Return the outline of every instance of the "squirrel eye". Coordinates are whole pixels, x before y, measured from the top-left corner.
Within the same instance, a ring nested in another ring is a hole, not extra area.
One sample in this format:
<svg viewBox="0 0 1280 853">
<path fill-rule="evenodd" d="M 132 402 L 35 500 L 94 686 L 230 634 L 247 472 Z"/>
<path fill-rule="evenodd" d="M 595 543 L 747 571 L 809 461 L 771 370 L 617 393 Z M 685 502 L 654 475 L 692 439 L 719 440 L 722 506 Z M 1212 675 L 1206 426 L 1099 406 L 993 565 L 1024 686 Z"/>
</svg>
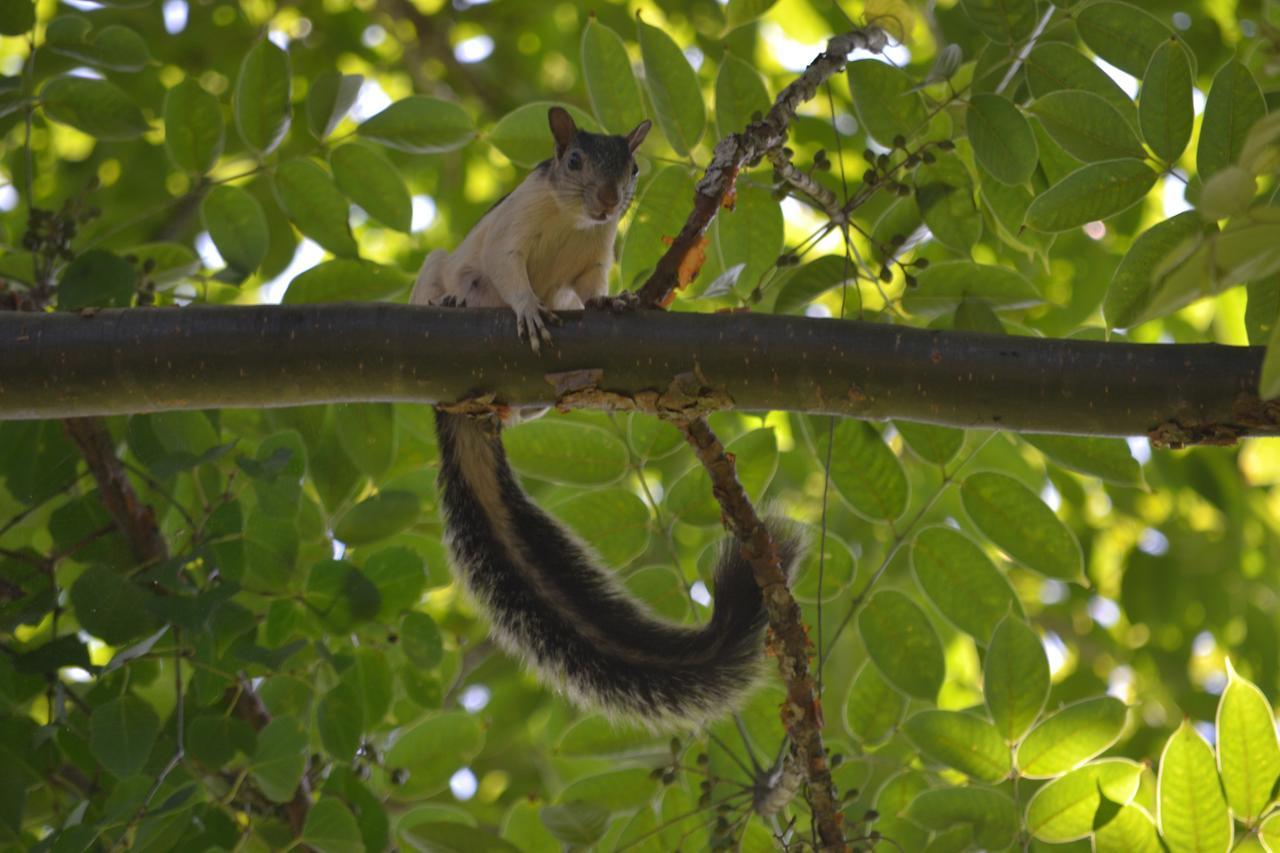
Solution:
<svg viewBox="0 0 1280 853">
<path fill-rule="evenodd" d="M 632 176 L 636 176 L 638 173 L 638 164 L 633 162 L 631 172 Z"/>
<path fill-rule="evenodd" d="M 582 165 L 581 156 L 576 150 L 570 154 L 567 165 L 570 170 L 579 170 Z"/>
</svg>

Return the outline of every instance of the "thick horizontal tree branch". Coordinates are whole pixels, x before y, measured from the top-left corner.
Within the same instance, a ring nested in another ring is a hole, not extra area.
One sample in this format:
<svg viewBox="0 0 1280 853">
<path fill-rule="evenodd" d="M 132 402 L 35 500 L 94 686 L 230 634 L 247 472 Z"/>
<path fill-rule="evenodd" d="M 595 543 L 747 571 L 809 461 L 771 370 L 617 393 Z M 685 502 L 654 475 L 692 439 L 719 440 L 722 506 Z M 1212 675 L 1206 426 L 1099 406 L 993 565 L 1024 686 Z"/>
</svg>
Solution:
<svg viewBox="0 0 1280 853">
<path fill-rule="evenodd" d="M 1225 442 L 1247 435 L 1280 435 L 1280 402 L 1263 403 L 1256 392 L 1263 349 L 1206 345 L 1140 345 L 934 331 L 839 320 L 747 314 L 565 313 L 553 345 L 536 356 L 516 336 L 512 314 L 505 310 L 431 308 L 378 303 L 298 306 L 211 306 L 45 314 L 0 312 L 0 419 L 63 417 L 217 407 L 274 407 L 329 402 L 393 401 L 452 402 L 488 393 L 498 402 L 694 413 L 719 408 L 776 409 L 877 419 L 898 418 L 956 426 L 1099 435 L 1150 435 L 1165 443 Z"/>
</svg>

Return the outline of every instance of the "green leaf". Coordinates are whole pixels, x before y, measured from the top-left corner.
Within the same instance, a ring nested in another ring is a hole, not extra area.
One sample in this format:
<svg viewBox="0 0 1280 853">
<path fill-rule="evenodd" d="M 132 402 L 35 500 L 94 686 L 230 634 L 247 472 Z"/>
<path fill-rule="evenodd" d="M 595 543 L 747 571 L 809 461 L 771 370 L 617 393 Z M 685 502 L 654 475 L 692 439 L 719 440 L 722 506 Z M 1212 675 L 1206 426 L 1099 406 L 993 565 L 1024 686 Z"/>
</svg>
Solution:
<svg viewBox="0 0 1280 853">
<path fill-rule="evenodd" d="M 577 846 L 591 846 L 602 837 L 612 812 L 601 806 L 584 802 L 574 802 L 563 805 L 551 805 L 543 807 L 540 814 L 543 824 L 558 839 L 566 844 Z"/>
<path fill-rule="evenodd" d="M 522 424 L 504 433 L 504 441 L 511 464 L 520 473 L 551 481 L 583 485 L 604 485 L 616 481 L 627 469 L 626 447 L 616 436 L 596 427 L 561 419 L 544 418 Z"/>
<path fill-rule="evenodd" d="M 907 810 L 916 796 L 930 787 L 925 776 L 919 771 L 909 767 L 904 767 L 889 778 L 875 795 L 875 807 L 880 816 L 874 827 L 886 838 L 892 838 L 906 850 L 923 850 L 929 837 L 928 831 L 907 817 Z"/>
<path fill-rule="evenodd" d="M 830 472 L 831 482 L 843 498 L 861 515 L 872 520 L 891 520 L 899 517 L 906 509 L 909 497 L 909 486 L 902 463 L 888 446 L 879 432 L 864 420 L 840 419 L 835 426 Z M 825 448 L 825 431 L 815 433 L 824 437 L 821 446 Z"/>
<path fill-rule="evenodd" d="M 1125 2 L 1101 2 L 1085 7 L 1076 17 L 1076 30 L 1087 46 L 1107 62 L 1136 77 L 1142 77 L 1154 52 L 1167 40 L 1173 37 L 1173 32 L 1156 18 L 1139 7 Z"/>
<path fill-rule="evenodd" d="M 381 602 L 379 618 L 385 621 L 418 604 L 426 587 L 426 572 L 422 558 L 411 548 L 398 546 L 379 550 L 366 560 L 363 567 L 364 574 L 377 588 Z"/>
<path fill-rule="evenodd" d="M 974 841 L 981 847 L 993 850 L 1002 850 L 1012 843 L 1018 827 L 1018 816 L 1013 801 L 1002 792 L 980 787 L 953 787 L 922 791 L 911 803 L 906 812 L 907 818 L 938 833 L 959 826 L 972 827 Z"/>
<path fill-rule="evenodd" d="M 1032 284 L 1020 272 L 1004 266 L 981 264 L 966 260 L 951 260 L 933 263 L 916 274 L 918 285 L 904 293 L 902 306 L 913 313 L 929 315 L 953 311 L 966 297 L 980 297 L 993 307 L 1002 310 L 1028 307 L 1042 303 L 1042 297 Z"/>
<path fill-rule="evenodd" d="M 23 35 L 34 28 L 36 17 L 34 0 L 0 0 L 0 35 L 11 36 Z"/>
<path fill-rule="evenodd" d="M 1048 696 L 1050 687 L 1050 669 L 1043 645 L 1037 633 L 1017 615 L 1011 613 L 1000 622 L 992 636 L 983 664 L 983 689 L 985 702 L 996 728 L 1008 743 L 1019 741 L 1040 715 Z"/>
<path fill-rule="evenodd" d="M 338 188 L 377 221 L 393 229 L 408 233 L 412 217 L 412 202 L 409 192 L 399 171 L 386 155 L 378 148 L 358 142 L 340 146 L 330 153 L 329 162 Z"/>
<path fill-rule="evenodd" d="M 621 811 L 643 805 L 653 799 L 656 787 L 649 768 L 643 767 L 633 767 L 625 769 L 609 771 L 576 779 L 560 792 L 559 799 L 563 803 L 586 802 L 605 807 L 613 811 Z"/>
<path fill-rule="evenodd" d="M 629 591 L 647 604 L 656 613 L 668 619 L 678 622 L 688 621 L 690 612 L 691 602 L 686 590 L 686 581 L 676 570 L 668 566 L 649 566 L 630 573 L 624 580 L 624 584 Z"/>
<path fill-rule="evenodd" d="M 363 707 L 363 717 L 366 730 L 376 728 L 383 720 L 391 703 L 393 691 L 392 673 L 385 654 L 373 648 L 358 648 L 355 653 L 355 661 L 342 675 L 342 683 L 348 684 L 359 698 Z"/>
<path fill-rule="evenodd" d="M 715 84 L 715 106 L 717 129 L 722 138 L 728 134 L 742 132 L 752 120 L 753 113 L 766 114 L 772 103 L 764 80 L 754 66 L 726 51 L 720 65 Z"/>
<path fill-rule="evenodd" d="M 358 248 L 352 235 L 348 219 L 349 205 L 323 167 L 315 161 L 300 158 L 286 161 L 276 168 L 273 184 L 281 207 L 302 233 L 336 255 L 355 258 L 358 254 Z"/>
<path fill-rule="evenodd" d="M 1151 816 L 1144 808 L 1130 804 L 1121 807 L 1112 819 L 1094 831 L 1094 853 L 1161 853 L 1165 849 L 1161 843 Z"/>
<path fill-rule="evenodd" d="M 939 637 L 922 609 L 903 593 L 893 590 L 880 590 L 873 595 L 859 615 L 858 628 L 869 656 L 889 682 L 908 695 L 930 702 L 934 701 L 945 677 L 945 662 Z"/>
<path fill-rule="evenodd" d="M 395 149 L 416 154 L 441 153 L 458 149 L 470 142 L 475 136 L 474 125 L 469 115 L 459 106 L 451 102 L 425 96 L 411 96 L 394 103 L 361 124 L 356 132 L 363 137 Z"/>
<path fill-rule="evenodd" d="M 233 111 L 238 132 L 249 148 L 261 159 L 275 149 L 283 139 L 290 126 L 292 86 L 289 54 L 263 36 L 249 50 L 241 64 L 233 96 Z"/>
<path fill-rule="evenodd" d="M 67 38 L 71 33 L 71 28 L 66 28 L 67 32 L 55 32 L 55 25 L 68 18 L 83 20 L 75 16 L 63 16 L 50 22 L 49 48 L 55 52 L 90 65 L 126 73 L 141 71 L 151 60 L 145 41 L 133 29 L 117 24 L 108 25 L 90 36 L 87 29 L 90 25 L 86 22 L 78 38 Z"/>
<path fill-rule="evenodd" d="M 364 729 L 363 707 L 360 698 L 349 684 L 339 683 L 321 698 L 316 709 L 316 723 L 323 746 L 335 760 L 346 762 L 354 760 L 357 751 L 360 746 Z"/>
<path fill-rule="evenodd" d="M 1215 75 L 1205 103 L 1196 158 L 1197 169 L 1201 180 L 1206 180 L 1216 172 L 1237 161 L 1249 131 L 1267 112 L 1266 104 L 1258 85 L 1248 68 L 1239 61 L 1234 59 L 1227 62 Z"/>
<path fill-rule="evenodd" d="M 334 422 L 339 442 L 346 453 L 363 473 L 374 479 L 379 478 L 391 464 L 397 451 L 395 432 L 396 412 L 391 404 L 371 404 L 341 405 L 334 407 Z"/>
<path fill-rule="evenodd" d="M 915 198 L 925 223 L 938 241 L 949 248 L 966 254 L 982 235 L 982 219 L 976 207 L 973 182 L 968 169 L 958 158 L 948 157 L 917 167 L 915 174 Z"/>
<path fill-rule="evenodd" d="M 783 279 L 773 310 L 777 314 L 801 313 L 805 307 L 828 290 L 856 279 L 856 267 L 852 261 L 848 261 L 841 255 L 828 255 L 813 260 L 797 267 Z"/>
<path fill-rule="evenodd" d="M 814 528 L 808 544 L 790 578 L 790 586 L 795 597 L 802 603 L 830 602 L 842 594 L 852 582 L 856 574 L 856 561 L 848 545 L 829 531 L 824 535 L 819 528 Z"/>
<path fill-rule="evenodd" d="M 1280 848 L 1280 812 L 1274 812 L 1263 821 L 1259 829 L 1259 837 L 1268 851 L 1274 851 Z"/>
<path fill-rule="evenodd" d="M 694 193 L 694 182 L 688 170 L 682 166 L 670 165 L 658 172 L 641 192 L 635 206 L 635 212 L 624 239 L 620 262 L 620 277 L 624 287 L 638 287 L 642 282 L 641 276 L 647 277 L 666 250 L 662 237 L 674 237 L 680 231 Z"/>
<path fill-rule="evenodd" d="M 397 789 L 397 798 L 416 799 L 426 797 L 443 789 L 454 772 L 479 753 L 484 743 L 484 734 L 479 721 L 474 717 L 463 712 L 446 712 L 427 719 L 403 732 L 386 753 L 385 765 L 388 770 L 402 768 L 409 771 L 407 781 Z"/>
<path fill-rule="evenodd" d="M 1139 139 L 1118 110 L 1101 97 L 1090 92 L 1074 90 L 1060 90 L 1045 95 L 1031 104 L 1028 110 L 1038 118 L 1051 137 L 1071 155 L 1084 162 L 1095 162 L 1125 158 L 1143 159 L 1145 152 Z"/>
<path fill-rule="evenodd" d="M 975 715 L 956 711 L 938 710 L 926 710 L 913 715 L 903 727 L 907 735 L 928 758 L 962 772 L 978 780 L 990 783 L 998 782 L 1006 777 L 1011 769 L 1010 749 L 991 723 Z"/>
<path fill-rule="evenodd" d="M 460 823 L 433 821 L 426 821 L 400 829 L 400 836 L 412 849 L 432 853 L 520 853 L 520 849 L 487 831 Z"/>
<path fill-rule="evenodd" d="M 776 0 L 728 0 L 725 11 L 727 25 L 726 30 L 731 31 L 760 17 L 775 5 Z"/>
<path fill-rule="evenodd" d="M 738 264 L 743 264 L 737 275 L 744 282 L 753 285 L 774 265 L 784 246 L 784 222 L 780 204 L 765 188 L 745 185 L 738 188 L 736 203 L 732 211 L 722 211 L 713 222 L 714 243 L 722 264 L 726 269 Z"/>
<path fill-rule="evenodd" d="M 1213 750 L 1185 719 L 1166 744 L 1160 762 L 1157 792 L 1159 829 L 1171 850 L 1204 851 L 1228 851 L 1233 842 L 1233 825 L 1215 764 Z"/>
<path fill-rule="evenodd" d="M 307 92 L 306 111 L 309 129 L 316 138 L 323 140 L 335 129 L 354 104 L 365 79 L 360 75 L 346 75 L 332 69 L 324 70 L 312 80 Z"/>
<path fill-rule="evenodd" d="M 309 757 L 308 738 L 298 719 L 287 716 L 273 718 L 258 734 L 257 747 L 249 765 L 250 774 L 263 794 L 272 802 L 283 803 L 292 799 L 301 779 Z"/>
<path fill-rule="evenodd" d="M 72 311 L 91 306 L 106 307 L 127 307 L 132 303 L 137 287 L 137 271 L 130 262 L 107 250 L 94 249 L 77 256 L 64 270 L 57 289 L 58 305 L 61 310 Z"/>
<path fill-rule="evenodd" d="M 585 542 L 589 542 L 607 564 L 614 567 L 624 566 L 644 553 L 649 543 L 650 509 L 634 492 L 626 489 L 611 488 L 585 492 L 574 496 L 552 507 L 553 514 L 570 527 Z"/>
<path fill-rule="evenodd" d="M 157 242 L 134 246 L 123 254 L 134 256 L 138 269 L 151 269 L 146 274 L 148 279 L 158 285 L 171 284 L 188 278 L 196 274 L 201 268 L 201 262 L 191 248 L 179 243 Z"/>
<path fill-rule="evenodd" d="M 655 115 L 664 135 L 672 149 L 682 157 L 686 156 L 696 147 L 704 132 L 706 117 L 701 88 L 696 73 L 677 44 L 665 30 L 647 24 L 637 15 L 637 35 L 645 70 L 645 81 L 650 93 Z"/>
<path fill-rule="evenodd" d="M 1023 434 L 1022 438 L 1058 464 L 1121 486 L 1141 487 L 1145 485 L 1141 465 L 1133 456 L 1126 441 L 1103 437 L 1042 434 Z"/>
<path fill-rule="evenodd" d="M 166 93 L 164 104 L 165 146 L 167 152 L 174 165 L 193 173 L 203 174 L 211 169 L 222 153 L 224 141 L 224 125 L 220 106 L 216 97 L 208 92 L 195 79 L 187 78 Z"/>
<path fill-rule="evenodd" d="M 256 737 L 251 727 L 243 720 L 217 713 L 201 715 L 189 721 L 186 736 L 186 748 L 197 760 L 211 768 L 221 768 L 233 759 L 238 751 L 249 757 L 256 749 Z"/>
<path fill-rule="evenodd" d="M 738 458 L 737 476 L 750 497 L 755 501 L 761 497 L 776 472 L 778 461 L 777 439 L 773 428 L 761 428 L 744 433 L 726 445 L 726 450 Z M 669 511 L 685 523 L 706 526 L 720 525 L 722 511 L 714 497 L 709 476 L 702 465 L 696 463 L 670 487 L 664 502 Z"/>
<path fill-rule="evenodd" d="M 258 268 L 266 256 L 270 236 L 265 214 L 260 204 L 250 193 L 238 187 L 222 185 L 211 189 L 201 202 L 201 215 L 204 226 L 218 251 L 230 268 L 246 276 Z"/>
<path fill-rule="evenodd" d="M 1034 30 L 1039 14 L 1036 2 L 1007 2 L 1007 0 L 962 0 L 960 4 L 971 21 L 986 35 L 994 41 L 1004 44 L 1009 44 L 1026 38 Z"/>
<path fill-rule="evenodd" d="M 1065 707 L 1043 720 L 1031 730 L 1023 740 L 1017 752 L 1017 765 L 1021 774 L 1029 778 L 1050 778 L 1077 767 L 1110 747 L 1121 735 L 1127 716 L 1127 710 L 1123 702 L 1112 697 L 1104 696 L 1080 701 Z"/>
<path fill-rule="evenodd" d="M 1270 702 L 1258 687 L 1238 674 L 1228 659 L 1228 683 L 1220 698 L 1215 722 L 1218 760 L 1227 802 L 1235 818 L 1247 824 L 1253 824 L 1265 811 L 1272 798 L 1272 792 L 1280 772 L 1280 748 Z"/>
<path fill-rule="evenodd" d="M 625 134 L 645 119 L 645 113 L 640 91 L 623 41 L 614 30 L 601 23 L 592 14 L 583 30 L 580 46 L 583 75 L 593 111 L 603 128 L 610 134 Z"/>
<path fill-rule="evenodd" d="M 916 82 L 904 71 L 878 59 L 861 59 L 848 64 L 847 71 L 850 89 L 859 122 L 876 141 L 887 147 L 893 145 L 895 137 L 901 136 L 909 140 L 921 132 L 929 120 L 922 96 L 914 87 Z"/>
<path fill-rule="evenodd" d="M 356 623 L 373 619 L 378 613 L 381 603 L 376 587 L 351 563 L 338 560 L 323 560 L 313 565 L 308 575 L 303 599 L 312 611 L 329 626 L 338 631 L 346 630 Z"/>
<path fill-rule="evenodd" d="M 125 777 L 141 770 L 151 753 L 160 730 L 160 720 L 151 705 L 131 692 L 96 707 L 91 714 L 89 747 L 94 757 L 117 777 Z"/>
<path fill-rule="evenodd" d="M 417 611 L 410 611 L 403 616 L 400 635 L 403 651 L 411 663 L 422 670 L 434 669 L 441 661 L 443 654 L 443 645 L 440 631 L 433 619 L 425 613 Z"/>
<path fill-rule="evenodd" d="M 1058 90 L 1083 90 L 1100 96 L 1119 111 L 1131 126 L 1137 123 L 1133 101 L 1116 82 L 1091 59 L 1069 44 L 1056 41 L 1041 42 L 1032 51 L 1025 64 L 1027 83 L 1033 95 L 1038 98 Z"/>
<path fill-rule="evenodd" d="M 554 151 L 554 142 L 548 120 L 548 109 L 557 106 L 568 111 L 579 128 L 591 132 L 599 132 L 599 127 L 591 116 L 578 108 L 564 103 L 548 101 L 536 101 L 519 107 L 506 115 L 485 135 L 485 139 L 519 167 L 531 168 L 552 155 Z"/>
<path fill-rule="evenodd" d="M 652 749 L 655 741 L 655 734 L 642 727 L 624 724 L 618 724 L 599 715 L 588 715 L 573 723 L 562 736 L 556 748 L 557 753 L 565 756 L 598 758 L 608 756 L 627 755 Z"/>
<path fill-rule="evenodd" d="M 863 747 L 871 748 L 887 741 L 902 721 L 908 704 L 908 699 L 891 686 L 874 664 L 867 662 L 862 665 L 852 682 L 844 706 L 844 718 L 847 729 L 859 739 Z"/>
<path fill-rule="evenodd" d="M 366 260 L 336 258 L 307 269 L 292 280 L 282 299 L 282 304 L 297 304 L 356 301 L 363 302 L 383 300 L 407 291 L 412 283 L 411 277 L 400 269 Z M 337 410 L 341 411 L 359 406 L 346 406 Z"/>
<path fill-rule="evenodd" d="M 1004 474 L 993 472 L 982 472 L 967 477 L 961 488 L 961 496 L 967 513 L 979 529 L 995 544 L 1020 563 L 1046 576 L 1066 580 L 1076 580 L 1083 576 L 1083 555 L 1075 536 L 1043 501 L 1022 483 Z"/>
<path fill-rule="evenodd" d="M 974 637 L 981 644 L 986 644 L 996 627 L 1008 611 L 1017 607 L 1012 587 L 982 550 L 965 535 L 949 527 L 936 526 L 922 529 L 912 541 L 910 552 L 912 566 L 917 582 L 928 598 L 952 624 Z"/>
<path fill-rule="evenodd" d="M 412 492 L 401 490 L 389 490 L 380 492 L 363 500 L 341 515 L 334 523 L 334 536 L 349 546 L 364 545 L 393 536 L 416 521 L 420 512 L 419 497 Z"/>
<path fill-rule="evenodd" d="M 70 599 L 75 611 L 77 621 L 85 631 L 111 645 L 120 645 L 157 629 L 156 620 L 149 615 L 148 604 L 153 595 L 141 586 L 109 568 L 101 565 L 93 565 L 77 578 L 70 590 Z"/>
<path fill-rule="evenodd" d="M 343 803 L 333 797 L 321 797 L 308 811 L 299 841 L 321 853 L 364 853 L 365 847 L 358 824 L 351 812 Z"/>
<path fill-rule="evenodd" d="M 922 460 L 937 465 L 945 465 L 953 459 L 963 446 L 965 434 L 963 430 L 956 429 L 929 424 L 906 421 L 893 421 L 894 425 L 910 450 Z"/>
<path fill-rule="evenodd" d="M 1103 305 L 1103 315 L 1110 328 L 1124 328 L 1135 324 L 1139 318 L 1146 315 L 1156 290 L 1155 272 L 1173 252 L 1187 241 L 1203 231 L 1204 225 L 1196 211 L 1185 211 L 1146 230 L 1135 239 L 1113 275 Z"/>
<path fill-rule="evenodd" d="M 992 94 L 979 94 L 972 97 L 966 112 L 966 128 L 977 164 L 998 181 L 1008 185 L 1022 184 L 1029 180 L 1037 164 L 1038 150 L 1035 138 L 1029 123 L 1020 110 L 1004 97 Z"/>
<path fill-rule="evenodd" d="M 71 76 L 62 76 L 49 79 L 41 89 L 40 100 L 47 116 L 55 121 L 66 124 L 100 140 L 121 141 L 137 138 L 149 129 L 149 124 L 139 108 L 123 90 L 108 81 Z"/>
<path fill-rule="evenodd" d="M 1088 164 L 1073 172 L 1038 196 L 1027 209 L 1026 225 L 1039 231 L 1048 232 L 1067 231 L 1122 212 L 1141 201 L 1155 184 L 1158 174 L 1143 161 L 1136 159 L 1121 159 Z"/>
<path fill-rule="evenodd" d="M 1076 769 L 1038 789 L 1027 804 L 1026 827 L 1037 839 L 1052 844 L 1061 844 L 1085 838 L 1094 831 L 1095 816 L 1104 799 L 1114 803 L 1127 804 L 1137 793 L 1143 767 L 1135 761 L 1117 758 L 1098 761 Z"/>
<path fill-rule="evenodd" d="M 1163 43 L 1154 53 L 1143 76 L 1139 107 L 1139 121 L 1144 140 L 1156 155 L 1171 165 L 1180 157 L 1190 139 L 1194 118 L 1193 110 L 1191 65 L 1184 47 L 1177 41 L 1172 39 Z"/>
</svg>

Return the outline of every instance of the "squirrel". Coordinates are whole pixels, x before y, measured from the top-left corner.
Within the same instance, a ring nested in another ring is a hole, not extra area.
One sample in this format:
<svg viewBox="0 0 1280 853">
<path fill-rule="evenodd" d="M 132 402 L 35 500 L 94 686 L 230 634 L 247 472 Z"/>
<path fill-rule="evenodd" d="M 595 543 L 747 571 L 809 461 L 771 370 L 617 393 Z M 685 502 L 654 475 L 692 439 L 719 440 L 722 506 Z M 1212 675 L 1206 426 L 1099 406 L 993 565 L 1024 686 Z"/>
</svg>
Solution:
<svg viewBox="0 0 1280 853">
<path fill-rule="evenodd" d="M 686 728 L 709 722 L 734 709 L 757 680 L 766 618 L 761 593 L 738 540 L 723 547 L 714 576 L 714 611 L 703 626 L 684 626 L 657 618 L 604 567 L 588 546 L 537 506 L 522 489 L 508 463 L 501 440 L 502 423 L 495 415 L 481 418 L 435 410 L 440 459 L 439 488 L 446 539 L 457 573 L 490 619 L 492 636 L 501 648 L 530 665 L 543 681 L 562 688 L 576 704 L 658 729 Z M 579 131 L 566 110 L 555 106 L 548 111 L 556 156 L 538 166 L 517 188 L 488 211 L 452 255 L 438 249 L 427 256 L 411 298 L 411 303 L 513 308 L 519 331 L 535 348 L 550 340 L 545 324 L 555 317 L 547 310 L 589 307 L 605 296 L 618 219 L 629 206 L 638 173 L 633 154 L 651 126 L 646 120 L 624 137 Z M 768 521 L 787 574 L 802 550 L 799 536 L 784 521 Z"/>
</svg>

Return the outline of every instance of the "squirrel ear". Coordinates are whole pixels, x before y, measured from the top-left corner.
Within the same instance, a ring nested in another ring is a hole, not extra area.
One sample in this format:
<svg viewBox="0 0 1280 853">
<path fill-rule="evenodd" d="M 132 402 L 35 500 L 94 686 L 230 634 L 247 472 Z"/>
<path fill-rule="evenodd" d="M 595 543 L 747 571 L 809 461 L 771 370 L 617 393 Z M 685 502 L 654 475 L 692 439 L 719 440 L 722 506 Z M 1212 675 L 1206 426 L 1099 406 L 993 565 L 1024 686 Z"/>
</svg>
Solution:
<svg viewBox="0 0 1280 853">
<path fill-rule="evenodd" d="M 550 108 L 548 112 L 549 125 L 556 143 L 556 155 L 560 156 L 569 145 L 578 131 L 573 119 L 566 109 L 556 106 Z"/>
<path fill-rule="evenodd" d="M 644 140 L 652 125 L 651 121 L 647 119 L 638 124 L 627 136 L 629 150 L 634 153 L 635 151 Z"/>
</svg>

